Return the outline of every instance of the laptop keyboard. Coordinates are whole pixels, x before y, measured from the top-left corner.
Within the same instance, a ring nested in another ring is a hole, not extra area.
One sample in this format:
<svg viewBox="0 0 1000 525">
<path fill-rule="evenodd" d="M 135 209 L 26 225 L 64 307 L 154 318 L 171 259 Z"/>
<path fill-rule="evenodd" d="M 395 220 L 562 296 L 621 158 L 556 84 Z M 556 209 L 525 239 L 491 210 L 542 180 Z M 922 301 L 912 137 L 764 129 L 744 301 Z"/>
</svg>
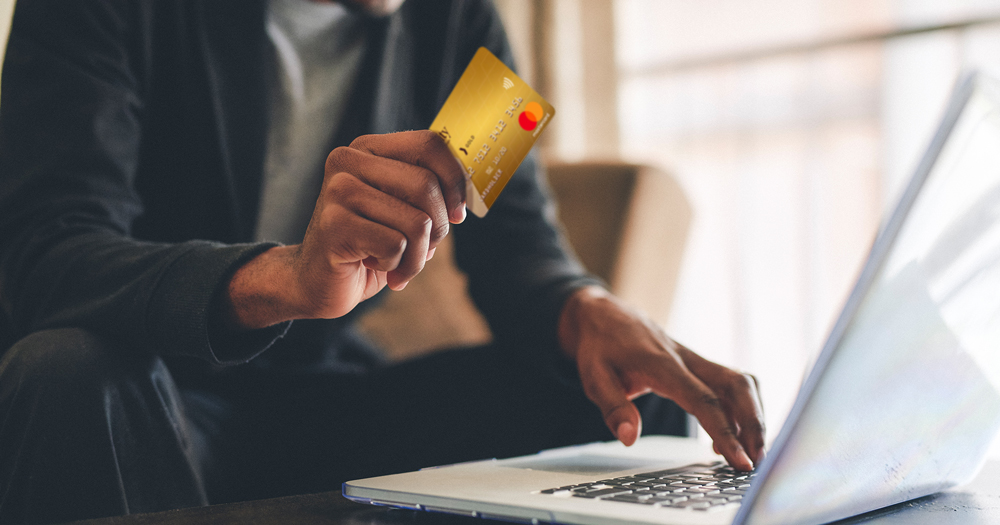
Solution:
<svg viewBox="0 0 1000 525">
<path fill-rule="evenodd" d="M 684 508 L 702 511 L 713 510 L 728 505 L 738 505 L 749 488 L 755 473 L 737 471 L 721 462 L 688 465 L 684 467 L 638 474 L 542 490 L 541 494 L 566 497 L 576 497 L 673 508 Z"/>
</svg>

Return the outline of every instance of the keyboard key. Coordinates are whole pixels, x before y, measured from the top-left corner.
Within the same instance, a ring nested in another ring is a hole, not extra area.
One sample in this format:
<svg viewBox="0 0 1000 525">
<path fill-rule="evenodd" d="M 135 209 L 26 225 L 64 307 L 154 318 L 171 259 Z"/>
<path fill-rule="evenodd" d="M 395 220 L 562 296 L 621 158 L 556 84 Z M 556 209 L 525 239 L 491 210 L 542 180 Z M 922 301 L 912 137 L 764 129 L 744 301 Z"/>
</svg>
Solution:
<svg viewBox="0 0 1000 525">
<path fill-rule="evenodd" d="M 598 498 L 606 496 L 631 493 L 631 491 L 617 488 L 606 488 L 604 489 L 600 489 L 587 492 L 579 492 L 573 494 L 577 497 L 594 498 Z"/>
<path fill-rule="evenodd" d="M 621 494 L 608 497 L 602 499 L 609 501 L 617 501 L 631 503 L 641 503 L 645 504 L 648 497 L 642 497 L 634 495 L 626 494 Z M 647 504 L 655 504 L 655 502 L 651 502 Z"/>
<path fill-rule="evenodd" d="M 718 488 L 700 487 L 696 487 L 694 488 L 689 488 L 683 491 L 682 494 L 700 494 L 704 495 L 717 494 L 721 492 Z"/>
<path fill-rule="evenodd" d="M 539 493 L 560 496 L 570 496 L 611 501 L 706 511 L 729 506 L 738 506 L 750 485 L 750 480 L 755 476 L 756 472 L 742 473 L 718 462 L 709 464 L 698 464 L 667 470 L 618 477 L 542 490 Z"/>
<path fill-rule="evenodd" d="M 546 494 L 552 494 L 556 492 L 568 491 L 574 489 L 582 487 L 587 487 L 591 485 L 591 483 L 587 483 L 583 484 L 577 484 L 548 489 L 541 491 L 541 493 Z"/>
<path fill-rule="evenodd" d="M 671 496 L 657 496 L 651 497 L 646 499 L 647 502 L 656 503 L 663 505 L 668 505 L 675 502 L 686 501 L 684 500 L 690 499 L 685 496 Z"/>
</svg>

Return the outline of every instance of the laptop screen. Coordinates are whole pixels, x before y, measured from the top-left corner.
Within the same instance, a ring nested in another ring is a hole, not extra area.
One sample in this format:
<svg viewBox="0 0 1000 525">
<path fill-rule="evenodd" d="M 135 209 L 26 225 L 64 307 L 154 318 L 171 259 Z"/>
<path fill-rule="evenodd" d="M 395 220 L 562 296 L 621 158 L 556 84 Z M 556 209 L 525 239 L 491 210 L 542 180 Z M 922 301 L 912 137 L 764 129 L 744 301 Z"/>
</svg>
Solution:
<svg viewBox="0 0 1000 525">
<path fill-rule="evenodd" d="M 771 461 L 762 466 L 760 484 L 739 515 L 750 523 L 826 522 L 933 493 L 969 480 L 977 472 L 1000 424 L 1000 105 L 997 87 L 987 79 L 971 76 L 957 88 L 949 112 L 896 210 L 884 224 L 861 278 L 773 448 Z"/>
</svg>

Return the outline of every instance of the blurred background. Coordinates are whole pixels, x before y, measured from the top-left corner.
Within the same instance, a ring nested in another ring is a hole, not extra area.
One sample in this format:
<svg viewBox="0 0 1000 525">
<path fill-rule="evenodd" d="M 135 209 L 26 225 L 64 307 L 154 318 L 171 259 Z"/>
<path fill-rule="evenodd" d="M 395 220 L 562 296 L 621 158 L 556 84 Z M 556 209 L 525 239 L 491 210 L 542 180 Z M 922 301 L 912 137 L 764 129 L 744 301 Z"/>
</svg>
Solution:
<svg viewBox="0 0 1000 525">
<path fill-rule="evenodd" d="M 1000 74 L 1000 0 L 496 0 L 514 47 L 520 74 L 555 106 L 558 113 L 538 148 L 549 165 L 645 165 L 673 180 L 686 203 L 684 233 L 670 233 L 677 219 L 660 209 L 680 206 L 656 193 L 641 213 L 621 213 L 603 221 L 630 223 L 613 235 L 641 228 L 637 242 L 653 248 L 629 252 L 642 263 L 616 277 L 668 296 L 663 304 L 646 309 L 675 339 L 715 361 L 754 373 L 760 379 L 772 438 L 789 410 L 797 388 L 849 292 L 875 234 L 882 212 L 891 205 L 929 140 L 960 71 L 974 67 Z M 472 327 L 472 341 L 488 330 L 480 320 L 455 317 L 457 324 L 444 329 L 450 334 Z M 0 41 L 5 42 L 13 0 L 0 0 Z M 656 243 L 660 231 L 681 239 L 665 248 Z M 589 233 L 585 205 L 577 230 Z M 442 319 L 440 310 L 423 309 L 426 315 Z M 454 337 L 436 345 L 462 343 Z"/>
<path fill-rule="evenodd" d="M 691 221 L 672 304 L 666 316 L 651 312 L 675 339 L 710 358 L 760 377 L 772 439 L 786 416 L 800 382 L 827 335 L 866 256 L 881 217 L 915 167 L 936 126 L 959 72 L 974 67 L 1000 74 L 1000 0 L 496 0 L 512 38 L 521 73 L 558 109 L 542 148 L 548 162 L 612 160 L 653 166 L 675 178 L 691 205 Z"/>
</svg>

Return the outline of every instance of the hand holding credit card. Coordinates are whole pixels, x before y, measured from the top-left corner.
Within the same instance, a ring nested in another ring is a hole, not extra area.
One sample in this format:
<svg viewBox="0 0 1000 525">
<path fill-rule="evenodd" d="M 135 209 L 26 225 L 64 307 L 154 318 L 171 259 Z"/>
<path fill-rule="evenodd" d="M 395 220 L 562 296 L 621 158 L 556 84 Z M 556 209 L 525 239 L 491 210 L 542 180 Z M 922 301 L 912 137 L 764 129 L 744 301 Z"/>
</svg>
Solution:
<svg viewBox="0 0 1000 525">
<path fill-rule="evenodd" d="M 484 217 L 553 115 L 554 108 L 487 49 L 480 47 L 429 128 L 443 138 L 452 153 L 464 167 L 467 178 L 467 206 L 477 216 Z"/>
</svg>

